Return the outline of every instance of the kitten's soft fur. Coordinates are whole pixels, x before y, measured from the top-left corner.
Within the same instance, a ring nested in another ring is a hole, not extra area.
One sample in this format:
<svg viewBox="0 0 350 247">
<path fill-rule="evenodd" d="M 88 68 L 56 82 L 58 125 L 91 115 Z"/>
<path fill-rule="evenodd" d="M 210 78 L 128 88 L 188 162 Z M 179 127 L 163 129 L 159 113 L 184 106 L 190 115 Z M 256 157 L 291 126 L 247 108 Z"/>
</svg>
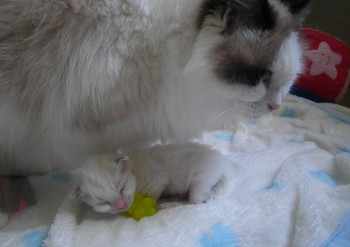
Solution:
<svg viewBox="0 0 350 247">
<path fill-rule="evenodd" d="M 0 172 L 4 174 L 23 174 L 43 172 L 65 165 L 71 167 L 79 165 L 88 155 L 159 139 L 186 140 L 205 130 L 221 128 L 226 121 L 235 121 L 243 117 L 256 117 L 276 109 L 298 74 L 302 72 L 302 44 L 298 31 L 308 0 L 97 0 L 1 0 L 0 8 Z"/>
<path fill-rule="evenodd" d="M 158 198 L 162 195 L 175 195 L 188 196 L 189 203 L 196 204 L 205 202 L 210 199 L 216 198 L 225 195 L 229 190 L 231 168 L 231 162 L 218 152 L 203 145 L 192 143 L 181 145 L 172 144 L 164 145 L 157 145 L 147 149 L 130 152 L 129 157 L 124 155 L 106 155 L 90 158 L 85 166 L 81 169 L 81 183 L 73 195 L 78 197 L 92 207 L 96 212 L 109 213 L 119 213 L 127 210 L 130 206 L 132 202 L 135 190 L 142 192 L 153 197 Z"/>
</svg>

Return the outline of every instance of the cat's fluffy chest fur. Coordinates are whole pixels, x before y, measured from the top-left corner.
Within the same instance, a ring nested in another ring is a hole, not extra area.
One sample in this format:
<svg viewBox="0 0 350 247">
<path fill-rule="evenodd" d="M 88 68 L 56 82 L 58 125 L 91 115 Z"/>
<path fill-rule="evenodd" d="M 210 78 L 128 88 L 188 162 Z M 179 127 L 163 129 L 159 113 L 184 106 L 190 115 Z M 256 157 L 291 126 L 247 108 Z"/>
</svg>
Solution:
<svg viewBox="0 0 350 247">
<path fill-rule="evenodd" d="M 220 1 L 212 0 L 146 0 L 103 0 L 99 1 L 87 0 L 33 1 L 5 0 L 0 3 L 0 135 L 1 173 L 10 174 L 45 172 L 63 165 L 71 167 L 79 165 L 88 155 L 157 139 L 185 140 L 205 130 L 221 128 L 225 122 L 231 122 L 244 117 L 260 116 L 281 103 L 281 99 L 302 69 L 302 45 L 297 30 L 306 0 L 251 0 L 247 1 L 235 0 Z"/>
<path fill-rule="evenodd" d="M 80 184 L 73 194 L 83 200 L 97 212 L 110 213 L 117 213 L 125 211 L 131 204 L 135 191 L 141 192 L 157 199 L 162 195 L 174 195 L 187 196 L 189 203 L 197 204 L 206 202 L 208 200 L 223 196 L 230 191 L 230 178 L 232 170 L 232 162 L 216 151 L 206 146 L 193 143 L 188 143 L 183 145 L 170 144 L 166 145 L 158 145 L 142 150 L 128 152 L 128 156 L 122 155 L 112 156 L 108 155 L 90 158 L 85 166 L 80 169 L 82 175 Z"/>
</svg>

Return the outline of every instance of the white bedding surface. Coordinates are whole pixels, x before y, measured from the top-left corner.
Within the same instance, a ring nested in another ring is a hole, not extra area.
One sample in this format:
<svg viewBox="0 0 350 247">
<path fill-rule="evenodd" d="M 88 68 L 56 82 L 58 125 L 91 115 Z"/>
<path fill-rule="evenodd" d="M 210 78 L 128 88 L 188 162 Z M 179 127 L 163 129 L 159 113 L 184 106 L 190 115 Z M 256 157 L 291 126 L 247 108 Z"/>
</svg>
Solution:
<svg viewBox="0 0 350 247">
<path fill-rule="evenodd" d="M 74 179 L 69 172 L 61 171 L 39 177 L 29 177 L 39 203 L 12 216 L 8 225 L 0 230 L 0 246 L 34 247 L 39 246 L 127 246 L 232 247 L 284 246 L 319 247 L 350 246 L 350 109 L 330 104 L 315 104 L 293 96 L 288 96 L 280 110 L 255 121 L 246 121 L 233 125 L 228 125 L 226 129 L 204 134 L 200 141 L 208 144 L 221 151 L 232 160 L 233 178 L 233 188 L 227 197 L 199 205 L 181 206 L 160 211 L 154 216 L 146 218 L 138 222 L 123 216 L 98 215 L 82 204 L 68 198 L 74 183 Z"/>
</svg>

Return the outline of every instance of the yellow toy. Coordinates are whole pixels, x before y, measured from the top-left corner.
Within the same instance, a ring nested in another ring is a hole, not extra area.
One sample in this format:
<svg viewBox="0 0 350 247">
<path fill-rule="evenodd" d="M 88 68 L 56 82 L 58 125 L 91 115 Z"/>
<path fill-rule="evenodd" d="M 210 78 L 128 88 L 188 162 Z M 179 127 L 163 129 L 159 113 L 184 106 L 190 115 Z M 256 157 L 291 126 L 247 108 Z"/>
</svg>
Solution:
<svg viewBox="0 0 350 247">
<path fill-rule="evenodd" d="M 152 197 L 143 194 L 139 192 L 135 192 L 134 199 L 132 204 L 125 214 L 133 218 L 138 221 L 143 218 L 146 217 L 156 214 L 157 210 L 156 203 L 156 199 Z"/>
</svg>

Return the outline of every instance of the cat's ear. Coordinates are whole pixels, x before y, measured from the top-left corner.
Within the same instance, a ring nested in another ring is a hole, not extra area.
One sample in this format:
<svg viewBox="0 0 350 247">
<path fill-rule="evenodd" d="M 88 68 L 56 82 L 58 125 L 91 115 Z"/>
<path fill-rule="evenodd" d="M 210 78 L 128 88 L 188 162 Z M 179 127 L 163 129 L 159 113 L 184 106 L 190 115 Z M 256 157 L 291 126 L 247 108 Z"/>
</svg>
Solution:
<svg viewBox="0 0 350 247">
<path fill-rule="evenodd" d="M 308 8 L 309 4 L 310 4 L 311 0 L 280 0 L 282 3 L 286 5 L 291 13 L 295 15 L 303 15 Z"/>
<path fill-rule="evenodd" d="M 264 30 L 262 31 L 270 30 L 274 28 L 276 19 L 274 11 L 270 5 L 268 0 L 251 1 L 249 0 L 232 0 L 228 1 L 223 18 L 225 26 L 224 33 L 229 34 L 233 32 L 236 28 L 246 27 L 251 29 Z"/>
<path fill-rule="evenodd" d="M 223 33 L 228 35 L 234 32 L 238 28 L 246 27 L 253 29 L 269 30 L 274 28 L 275 24 L 275 15 L 273 10 L 270 5 L 268 0 L 261 0 L 257 1 L 249 0 L 205 0 L 202 5 L 202 6 L 197 23 L 198 28 L 201 28 L 204 24 L 207 18 L 211 18 L 216 20 L 216 22 L 223 24 Z"/>
</svg>

